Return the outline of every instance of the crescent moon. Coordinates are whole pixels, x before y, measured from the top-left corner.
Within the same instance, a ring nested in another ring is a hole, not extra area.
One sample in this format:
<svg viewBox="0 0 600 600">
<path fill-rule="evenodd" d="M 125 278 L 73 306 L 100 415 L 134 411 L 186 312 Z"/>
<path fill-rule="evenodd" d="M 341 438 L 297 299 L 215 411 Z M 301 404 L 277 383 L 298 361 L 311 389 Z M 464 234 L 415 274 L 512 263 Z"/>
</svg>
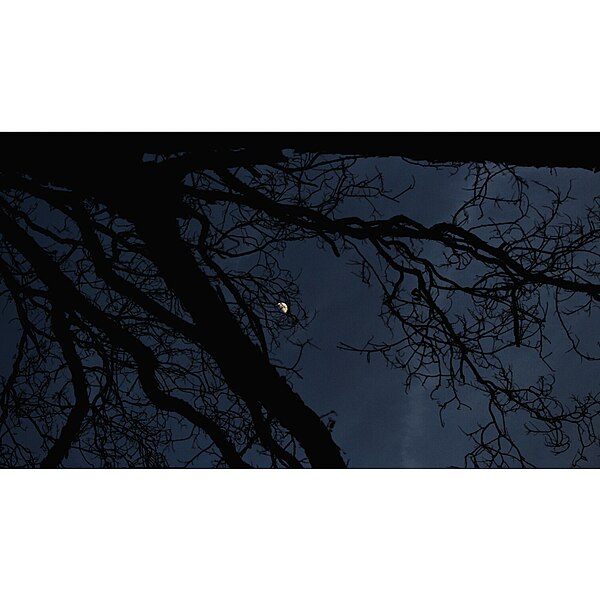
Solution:
<svg viewBox="0 0 600 600">
<path fill-rule="evenodd" d="M 286 315 L 289 309 L 288 305 L 284 302 L 279 302 L 278 304 L 277 302 L 277 307 Z"/>
</svg>

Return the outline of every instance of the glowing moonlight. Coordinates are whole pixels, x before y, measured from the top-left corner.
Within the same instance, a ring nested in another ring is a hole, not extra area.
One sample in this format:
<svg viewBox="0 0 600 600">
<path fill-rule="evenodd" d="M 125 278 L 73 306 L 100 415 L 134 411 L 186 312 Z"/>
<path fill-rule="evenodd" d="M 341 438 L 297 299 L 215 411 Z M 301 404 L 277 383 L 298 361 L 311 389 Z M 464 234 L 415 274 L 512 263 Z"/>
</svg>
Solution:
<svg viewBox="0 0 600 600">
<path fill-rule="evenodd" d="M 289 309 L 288 305 L 284 302 L 279 302 L 277 305 L 278 308 L 286 315 Z"/>
</svg>

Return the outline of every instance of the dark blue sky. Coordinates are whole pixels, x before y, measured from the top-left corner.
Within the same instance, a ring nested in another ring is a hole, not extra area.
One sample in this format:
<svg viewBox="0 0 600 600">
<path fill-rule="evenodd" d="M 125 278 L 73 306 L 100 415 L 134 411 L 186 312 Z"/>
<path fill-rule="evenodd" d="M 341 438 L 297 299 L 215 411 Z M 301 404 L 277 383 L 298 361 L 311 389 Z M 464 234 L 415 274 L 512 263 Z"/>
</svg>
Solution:
<svg viewBox="0 0 600 600">
<path fill-rule="evenodd" d="M 303 379 L 293 379 L 293 386 L 307 404 L 320 414 L 333 410 L 337 413 L 334 438 L 344 452 L 350 467 L 418 467 L 422 468 L 460 466 L 471 444 L 459 427 L 470 429 L 485 412 L 484 398 L 464 388 L 463 393 L 472 410 L 448 408 L 444 413 L 445 427 L 441 427 L 438 406 L 429 396 L 430 390 L 417 383 L 405 390 L 406 372 L 388 367 L 382 358 L 374 357 L 369 364 L 363 355 L 338 349 L 340 343 L 361 346 L 371 338 L 391 340 L 390 333 L 379 320 L 380 294 L 376 287 L 369 288 L 355 275 L 347 254 L 337 257 L 328 249 L 320 249 L 314 241 L 290 243 L 281 259 L 281 265 L 297 275 L 303 306 L 316 317 L 298 337 L 310 338 L 315 346 L 306 348 L 300 367 Z M 357 174 L 373 173 L 375 167 L 382 172 L 388 189 L 398 192 L 414 182 L 415 187 L 395 204 L 384 202 L 380 206 L 385 217 L 400 212 L 425 224 L 447 221 L 468 196 L 466 169 L 459 170 L 426 168 L 394 158 L 363 160 L 354 168 Z M 565 396 L 597 390 L 597 373 L 592 365 L 583 363 L 568 348 L 565 338 L 550 313 L 547 333 L 552 342 L 551 363 L 555 370 L 557 393 Z M 518 172 L 529 179 L 543 180 L 547 185 L 566 187 L 572 180 L 573 214 L 580 214 L 587 201 L 600 193 L 600 176 L 581 170 L 560 170 L 555 173 L 533 169 L 522 169 Z M 527 457 L 538 466 L 569 466 L 572 454 L 554 458 L 540 441 L 515 433 Z M 520 377 L 534 379 L 548 371 L 529 349 L 513 349 L 507 359 Z M 10 309 L 3 314 L 0 344 L 2 374 L 7 374 L 16 342 L 15 328 L 7 322 L 14 315 Z M 594 342 L 600 333 L 597 321 L 581 316 L 574 320 L 575 327 Z M 276 356 L 286 363 L 293 363 L 298 349 L 284 339 Z M 545 201 L 545 193 L 531 186 L 532 203 Z M 250 266 L 252 259 L 237 259 L 235 267 L 242 270 Z M 600 466 L 600 459 L 592 453 L 586 466 Z M 348 215 L 362 210 L 348 201 Z M 72 454 L 68 464 L 79 467 L 82 463 Z M 508 194 L 511 190 L 500 185 L 497 192 Z"/>
<path fill-rule="evenodd" d="M 318 313 L 306 334 L 320 349 L 309 348 L 305 353 L 302 365 L 303 379 L 294 383 L 294 387 L 309 405 L 321 413 L 334 409 L 338 415 L 334 432 L 336 441 L 346 453 L 351 467 L 445 467 L 463 464 L 465 454 L 471 449 L 470 442 L 459 428 L 469 429 L 485 411 L 482 397 L 463 389 L 463 395 L 473 410 L 448 408 L 443 413 L 445 427 L 441 427 L 438 406 L 429 396 L 429 391 L 417 383 L 405 391 L 405 372 L 387 366 L 382 358 L 374 357 L 368 365 L 364 356 L 337 349 L 339 342 L 362 345 L 372 336 L 390 339 L 389 334 L 378 318 L 380 299 L 377 287 L 367 288 L 354 273 L 347 256 L 336 258 L 329 249 L 322 250 L 302 242 L 287 248 L 285 266 L 300 274 L 300 287 L 305 307 Z M 393 190 L 405 189 L 414 176 L 415 186 L 391 211 L 399 211 L 426 224 L 447 220 L 468 196 L 465 169 L 455 174 L 449 169 L 432 169 L 409 164 L 400 159 L 365 160 L 359 169 L 370 173 L 375 165 L 383 172 L 387 187 Z M 550 361 L 555 370 L 557 394 L 564 396 L 598 390 L 598 379 L 596 365 L 582 362 L 575 354 L 568 352 L 568 345 L 551 312 L 548 327 L 552 353 Z M 592 197 L 600 193 L 600 175 L 582 170 L 564 169 L 554 173 L 537 169 L 522 169 L 518 172 L 526 177 L 566 189 L 572 180 L 573 215 L 582 210 Z M 571 453 L 556 458 L 540 441 L 520 433 L 515 435 L 529 459 L 538 466 L 556 467 L 570 465 Z M 508 359 L 516 373 L 532 380 L 548 372 L 531 350 L 513 349 Z M 599 323 L 582 315 L 575 320 L 575 329 L 597 341 L 600 333 Z M 533 201 L 546 201 L 546 195 L 532 186 L 530 194 Z M 600 466 L 600 455 L 590 461 L 581 466 Z M 283 352 L 287 359 L 294 355 L 295 348 L 289 347 Z"/>
</svg>

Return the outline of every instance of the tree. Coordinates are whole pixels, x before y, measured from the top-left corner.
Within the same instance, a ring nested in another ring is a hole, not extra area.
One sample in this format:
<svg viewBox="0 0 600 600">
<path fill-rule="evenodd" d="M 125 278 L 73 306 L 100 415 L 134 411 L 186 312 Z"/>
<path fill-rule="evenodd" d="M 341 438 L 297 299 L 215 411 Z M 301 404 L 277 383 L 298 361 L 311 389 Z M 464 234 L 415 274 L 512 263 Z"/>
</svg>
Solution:
<svg viewBox="0 0 600 600">
<path fill-rule="evenodd" d="M 454 153 L 448 140 L 428 151 L 413 138 L 396 137 L 397 148 L 340 136 L 318 144 L 309 138 L 240 138 L 201 136 L 165 145 L 162 138 L 138 138 L 112 148 L 72 140 L 55 151 L 48 145 L 12 148 L 0 162 L 0 274 L 3 298 L 17 317 L 20 333 L 13 362 L 0 394 L 0 460 L 6 465 L 58 467 L 73 452 L 92 465 L 167 466 L 175 452 L 190 464 L 209 455 L 216 466 L 345 467 L 346 461 L 325 415 L 317 415 L 292 388 L 296 365 L 279 364 L 272 353 L 282 339 L 309 327 L 309 314 L 297 301 L 292 318 L 278 310 L 278 302 L 301 295 L 295 280 L 283 265 L 287 244 L 317 242 L 328 252 L 354 261 L 364 282 L 380 289 L 382 318 L 395 338 L 342 349 L 381 357 L 440 396 L 440 408 L 463 403 L 464 390 L 474 390 L 487 407 L 488 420 L 467 433 L 474 442 L 466 466 L 529 466 L 513 432 L 519 426 L 541 437 L 556 454 L 570 450 L 577 465 L 598 442 L 594 427 L 600 404 L 593 390 L 583 397 L 557 398 L 550 377 L 541 375 L 536 384 L 521 385 L 505 361 L 508 349 L 535 350 L 543 361 L 546 357 L 548 311 L 558 320 L 574 351 L 587 361 L 596 360 L 575 335 L 569 322 L 573 315 L 593 315 L 600 301 L 597 197 L 576 217 L 568 213 L 570 193 L 527 179 L 517 164 L 554 167 L 575 165 L 545 149 L 543 156 L 518 154 L 516 162 L 490 145 L 476 154 Z M 430 168 L 451 167 L 467 177 L 471 195 L 445 220 L 426 225 L 408 217 L 401 210 L 412 188 L 389 191 L 380 172 L 365 175 L 356 168 L 365 157 L 396 154 Z M 235 269 L 236 258 L 253 257 L 251 269 Z M 498 196 L 498 181 L 512 184 L 512 194 Z M 549 202 L 531 202 L 534 186 Z M 308 341 L 298 340 L 299 356 Z"/>
</svg>

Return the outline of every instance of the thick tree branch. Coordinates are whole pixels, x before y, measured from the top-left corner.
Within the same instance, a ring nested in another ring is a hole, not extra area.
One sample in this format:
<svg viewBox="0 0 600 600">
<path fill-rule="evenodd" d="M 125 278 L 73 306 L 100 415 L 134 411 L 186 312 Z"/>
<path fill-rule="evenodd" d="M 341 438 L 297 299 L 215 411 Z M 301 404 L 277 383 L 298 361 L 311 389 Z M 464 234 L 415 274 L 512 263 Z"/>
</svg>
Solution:
<svg viewBox="0 0 600 600">
<path fill-rule="evenodd" d="M 80 434 L 81 428 L 90 406 L 85 373 L 83 365 L 77 353 L 68 322 L 61 310 L 53 306 L 51 313 L 51 319 L 52 329 L 59 344 L 71 375 L 71 382 L 75 399 L 74 405 L 56 441 L 40 464 L 41 468 L 56 468 L 67 456 L 69 450 Z"/>
<path fill-rule="evenodd" d="M 35 268 L 40 280 L 44 282 L 54 299 L 56 305 L 67 311 L 73 310 L 79 313 L 105 332 L 113 342 L 130 354 L 136 363 L 140 383 L 150 402 L 160 409 L 179 414 L 206 432 L 220 450 L 224 459 L 230 466 L 241 467 L 248 466 L 240 457 L 234 446 L 214 422 L 181 399 L 169 395 L 161 391 L 156 380 L 157 361 L 152 352 L 134 336 L 122 329 L 115 320 L 105 314 L 80 293 L 69 279 L 62 273 L 54 262 L 34 240 L 15 223 L 2 207 L 0 213 L 0 229 L 8 242 L 16 248 Z"/>
</svg>

